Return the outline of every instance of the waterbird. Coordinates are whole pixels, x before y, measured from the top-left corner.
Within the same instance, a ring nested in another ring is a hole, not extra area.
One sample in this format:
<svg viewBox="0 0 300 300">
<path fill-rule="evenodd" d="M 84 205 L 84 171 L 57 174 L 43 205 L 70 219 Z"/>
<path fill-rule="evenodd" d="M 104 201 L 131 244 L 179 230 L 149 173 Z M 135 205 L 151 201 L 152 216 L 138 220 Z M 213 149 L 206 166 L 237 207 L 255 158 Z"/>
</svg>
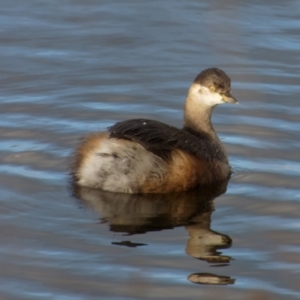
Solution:
<svg viewBox="0 0 300 300">
<path fill-rule="evenodd" d="M 228 179 L 231 173 L 231 168 L 224 148 L 212 125 L 211 118 L 214 106 L 224 103 L 238 103 L 231 93 L 231 80 L 225 72 L 218 68 L 207 68 L 197 75 L 189 88 L 184 107 L 184 123 L 181 129 L 155 120 L 145 119 L 132 119 L 119 122 L 112 126 L 105 132 L 98 132 L 87 135 L 79 145 L 73 157 L 72 174 L 75 184 L 82 186 L 101 189 L 107 191 L 123 193 L 162 193 L 183 192 L 200 186 L 207 185 Z"/>
</svg>

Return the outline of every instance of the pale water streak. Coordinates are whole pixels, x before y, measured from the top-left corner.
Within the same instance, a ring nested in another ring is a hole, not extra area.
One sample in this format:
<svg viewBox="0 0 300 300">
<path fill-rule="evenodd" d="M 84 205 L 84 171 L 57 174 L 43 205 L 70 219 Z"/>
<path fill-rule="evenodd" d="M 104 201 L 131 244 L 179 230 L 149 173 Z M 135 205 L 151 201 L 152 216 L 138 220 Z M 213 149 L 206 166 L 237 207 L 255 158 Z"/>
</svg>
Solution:
<svg viewBox="0 0 300 300">
<path fill-rule="evenodd" d="M 255 299 L 300 299 L 299 274 L 300 250 L 300 145 L 299 66 L 300 2 L 295 0 L 240 3 L 236 1 L 196 1 L 172 2 L 164 0 L 148 1 L 45 1 L 4 1 L 0 3 L 1 12 L 0 41 L 1 76 L 0 115 L 0 226 L 0 299 L 200 299 Z M 214 111 L 213 122 L 227 150 L 234 173 L 225 191 L 226 185 L 207 191 L 162 197 L 116 195 L 83 189 L 71 190 L 69 174 L 72 154 L 81 137 L 85 134 L 106 128 L 119 120 L 141 117 L 155 119 L 180 127 L 182 123 L 182 108 L 189 84 L 201 70 L 212 66 L 223 68 L 232 77 L 232 92 L 241 104 L 220 106 Z"/>
</svg>

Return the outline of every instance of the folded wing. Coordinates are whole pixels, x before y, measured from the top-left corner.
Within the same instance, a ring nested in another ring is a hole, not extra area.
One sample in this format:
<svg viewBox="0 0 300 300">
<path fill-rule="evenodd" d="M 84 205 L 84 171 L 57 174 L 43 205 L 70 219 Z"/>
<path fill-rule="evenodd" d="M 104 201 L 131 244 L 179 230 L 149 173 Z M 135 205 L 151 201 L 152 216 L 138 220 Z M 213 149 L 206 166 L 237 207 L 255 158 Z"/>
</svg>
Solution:
<svg viewBox="0 0 300 300">
<path fill-rule="evenodd" d="M 170 160 L 172 151 L 178 149 L 185 151 L 190 154 L 209 160 L 217 158 L 217 154 L 220 152 L 217 145 L 211 142 L 205 133 L 195 133 L 191 130 L 187 128 L 180 129 L 157 121 L 145 119 L 134 119 L 120 122 L 109 128 L 110 137 L 112 138 L 125 139 L 135 141 L 157 156 L 166 161 Z"/>
</svg>

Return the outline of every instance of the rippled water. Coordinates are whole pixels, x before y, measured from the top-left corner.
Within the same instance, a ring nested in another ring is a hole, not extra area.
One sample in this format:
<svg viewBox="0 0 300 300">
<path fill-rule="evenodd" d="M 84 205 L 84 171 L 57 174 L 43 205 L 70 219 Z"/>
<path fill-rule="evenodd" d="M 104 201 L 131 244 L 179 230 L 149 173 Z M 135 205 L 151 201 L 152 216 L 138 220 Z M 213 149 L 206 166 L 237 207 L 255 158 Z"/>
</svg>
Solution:
<svg viewBox="0 0 300 300">
<path fill-rule="evenodd" d="M 300 1 L 252 1 L 248 3 L 211 1 L 113 1 L 3 1 L 0 5 L 2 11 L 0 33 L 1 84 L 0 105 L 0 202 L 1 245 L 0 294 L 2 299 L 221 299 L 267 299 L 300 299 L 300 205 L 300 148 L 299 67 Z M 216 129 L 227 148 L 234 173 L 224 194 L 226 184 L 209 191 L 161 197 L 117 195 L 84 189 L 71 190 L 67 176 L 71 153 L 84 134 L 103 129 L 119 120 L 135 117 L 154 118 L 180 127 L 182 123 L 182 108 L 188 86 L 201 69 L 213 66 L 223 68 L 232 78 L 233 93 L 240 102 L 238 106 L 225 105 L 217 108 L 213 118 Z"/>
</svg>

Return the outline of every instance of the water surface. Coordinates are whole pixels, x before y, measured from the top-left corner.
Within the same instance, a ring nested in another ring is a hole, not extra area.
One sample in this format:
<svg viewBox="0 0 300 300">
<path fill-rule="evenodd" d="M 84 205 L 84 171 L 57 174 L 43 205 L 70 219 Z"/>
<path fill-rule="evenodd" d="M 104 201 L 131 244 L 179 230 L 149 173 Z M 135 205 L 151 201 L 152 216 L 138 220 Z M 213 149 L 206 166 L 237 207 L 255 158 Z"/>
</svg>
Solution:
<svg viewBox="0 0 300 300">
<path fill-rule="evenodd" d="M 44 1 L 1 1 L 0 57 L 1 61 L 0 130 L 0 202 L 0 241 L 0 294 L 2 299 L 216 299 L 228 299 L 300 299 L 300 259 L 300 190 L 299 186 L 300 164 L 299 54 L 300 6 L 299 1 L 253 1 L 249 3 L 189 0 L 179 3 L 164 0 L 145 2 L 131 0 L 127 1 Z M 72 191 L 67 177 L 71 154 L 82 136 L 93 131 L 103 130 L 117 121 L 135 117 L 153 118 L 180 127 L 182 123 L 182 107 L 190 83 L 201 70 L 214 65 L 223 69 L 232 77 L 232 92 L 241 105 L 224 105 L 216 109 L 213 118 L 216 129 L 226 147 L 234 173 L 228 185 L 218 186 L 211 191 L 161 197 L 123 196 L 81 189 Z"/>
</svg>

